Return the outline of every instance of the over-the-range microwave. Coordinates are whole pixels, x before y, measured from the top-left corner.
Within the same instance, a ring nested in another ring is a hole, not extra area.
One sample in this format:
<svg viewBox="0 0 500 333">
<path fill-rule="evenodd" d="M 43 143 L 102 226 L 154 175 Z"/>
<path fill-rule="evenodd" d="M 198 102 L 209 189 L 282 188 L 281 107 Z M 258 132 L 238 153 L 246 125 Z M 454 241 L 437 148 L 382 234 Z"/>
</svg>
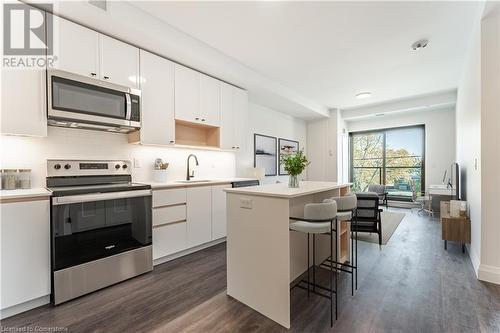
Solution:
<svg viewBox="0 0 500 333">
<path fill-rule="evenodd" d="M 99 130 L 125 133 L 140 129 L 141 125 L 140 98 L 140 90 L 114 84 L 59 70 L 47 70 L 48 125 Z"/>
</svg>

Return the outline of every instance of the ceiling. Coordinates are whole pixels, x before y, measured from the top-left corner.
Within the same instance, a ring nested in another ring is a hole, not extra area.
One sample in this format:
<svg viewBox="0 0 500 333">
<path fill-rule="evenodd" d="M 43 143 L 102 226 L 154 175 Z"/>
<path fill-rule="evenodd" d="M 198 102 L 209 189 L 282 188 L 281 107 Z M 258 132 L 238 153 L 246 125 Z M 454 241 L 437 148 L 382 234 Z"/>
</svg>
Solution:
<svg viewBox="0 0 500 333">
<path fill-rule="evenodd" d="M 318 103 L 330 108 L 349 108 L 456 88 L 479 4 L 475 2 L 241 2 L 201 2 L 141 1 L 132 3 L 152 15 L 207 44 L 274 81 L 285 86 Z M 430 40 L 427 48 L 414 52 L 409 45 L 421 38 Z M 362 91 L 369 91 L 373 93 L 369 99 L 355 99 L 355 94 Z"/>
</svg>

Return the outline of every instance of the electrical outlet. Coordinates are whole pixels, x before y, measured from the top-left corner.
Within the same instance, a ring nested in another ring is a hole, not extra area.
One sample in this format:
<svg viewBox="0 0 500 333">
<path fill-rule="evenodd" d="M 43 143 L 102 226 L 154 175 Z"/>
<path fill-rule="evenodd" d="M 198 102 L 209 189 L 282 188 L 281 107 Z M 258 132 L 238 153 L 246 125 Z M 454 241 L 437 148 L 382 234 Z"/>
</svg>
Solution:
<svg viewBox="0 0 500 333">
<path fill-rule="evenodd" d="M 240 208 L 251 209 L 252 209 L 252 199 L 248 198 L 240 198 Z"/>
<path fill-rule="evenodd" d="M 139 158 L 134 158 L 133 160 L 134 164 L 134 168 L 141 168 L 141 163 Z"/>
</svg>

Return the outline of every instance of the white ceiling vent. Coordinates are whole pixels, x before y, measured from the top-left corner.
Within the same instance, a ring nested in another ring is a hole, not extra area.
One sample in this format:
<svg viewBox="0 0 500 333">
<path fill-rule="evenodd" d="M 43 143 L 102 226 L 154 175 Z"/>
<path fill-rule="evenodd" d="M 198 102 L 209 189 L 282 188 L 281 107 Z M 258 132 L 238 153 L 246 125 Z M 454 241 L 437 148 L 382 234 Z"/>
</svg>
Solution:
<svg viewBox="0 0 500 333">
<path fill-rule="evenodd" d="M 105 11 L 107 10 L 107 0 L 89 0 L 88 3 L 96 7 Z"/>
</svg>

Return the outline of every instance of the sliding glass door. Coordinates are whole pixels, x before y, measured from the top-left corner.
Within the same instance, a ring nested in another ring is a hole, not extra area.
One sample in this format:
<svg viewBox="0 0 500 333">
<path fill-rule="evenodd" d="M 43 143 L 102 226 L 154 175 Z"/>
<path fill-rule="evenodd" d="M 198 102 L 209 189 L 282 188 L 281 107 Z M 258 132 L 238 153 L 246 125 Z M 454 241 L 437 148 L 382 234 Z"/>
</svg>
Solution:
<svg viewBox="0 0 500 333">
<path fill-rule="evenodd" d="M 425 152 L 425 126 L 419 126 L 385 129 L 366 132 L 356 132 L 350 133 L 351 160 L 350 161 L 351 179 L 354 191 L 366 191 L 370 184 L 386 184 L 390 200 L 411 200 L 412 196 L 411 183 L 415 184 L 417 193 L 425 189 L 424 182 Z"/>
</svg>

